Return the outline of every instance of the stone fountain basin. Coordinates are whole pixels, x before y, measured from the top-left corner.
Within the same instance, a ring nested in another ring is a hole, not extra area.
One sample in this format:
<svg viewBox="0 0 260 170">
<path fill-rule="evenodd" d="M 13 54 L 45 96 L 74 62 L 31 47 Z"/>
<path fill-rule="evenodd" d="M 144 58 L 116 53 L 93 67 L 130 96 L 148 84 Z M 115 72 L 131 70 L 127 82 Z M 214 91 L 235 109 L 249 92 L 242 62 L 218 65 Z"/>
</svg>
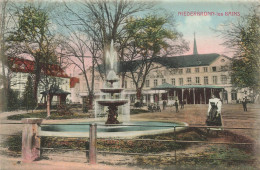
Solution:
<svg viewBox="0 0 260 170">
<path fill-rule="evenodd" d="M 100 138 L 118 138 L 116 137 L 125 138 L 132 138 L 140 136 L 149 135 L 153 135 L 169 133 L 186 129 L 188 126 L 188 124 L 184 122 L 159 122 L 155 121 L 155 122 L 151 121 L 147 122 L 148 121 L 135 121 L 133 122 L 127 122 L 117 125 L 107 125 L 106 126 L 104 122 L 88 122 L 82 123 L 84 122 L 73 124 L 75 125 L 63 125 L 65 124 L 57 125 L 59 124 L 53 125 L 42 125 L 42 126 L 39 133 L 41 136 L 48 136 L 71 137 L 89 137 L 89 125 L 87 124 L 91 124 L 95 123 L 98 125 L 97 128 L 97 137 Z M 175 128 L 174 130 L 174 126 L 178 126 Z M 182 127 L 177 127 L 180 126 Z"/>
<path fill-rule="evenodd" d="M 113 105 L 114 106 L 118 106 L 126 104 L 128 101 L 129 100 L 123 99 L 109 99 L 105 100 L 100 100 L 96 101 L 99 102 L 97 103 L 103 106 L 109 106 Z"/>
<path fill-rule="evenodd" d="M 109 88 L 104 88 L 99 90 L 103 91 L 101 92 L 108 93 L 119 93 L 124 90 L 122 89 L 124 88 L 115 88 L 117 89 Z"/>
</svg>

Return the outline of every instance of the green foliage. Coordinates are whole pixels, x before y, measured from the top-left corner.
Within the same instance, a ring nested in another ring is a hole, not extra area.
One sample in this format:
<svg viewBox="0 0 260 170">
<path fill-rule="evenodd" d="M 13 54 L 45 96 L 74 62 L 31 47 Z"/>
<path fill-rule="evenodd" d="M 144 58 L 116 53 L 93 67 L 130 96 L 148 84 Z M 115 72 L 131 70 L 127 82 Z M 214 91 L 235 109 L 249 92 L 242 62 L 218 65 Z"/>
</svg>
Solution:
<svg viewBox="0 0 260 170">
<path fill-rule="evenodd" d="M 22 8 L 21 12 L 19 12 L 17 13 L 18 17 L 18 26 L 19 24 L 18 30 L 9 38 L 16 41 L 32 41 L 39 40 L 40 42 L 40 38 L 46 34 L 48 27 L 48 26 L 50 23 L 48 16 L 46 12 L 33 6 L 26 6 Z"/>
<path fill-rule="evenodd" d="M 46 118 L 47 113 L 45 112 L 37 112 L 39 113 L 34 113 L 20 114 L 9 116 L 6 118 L 9 120 L 20 120 L 24 118 Z M 65 115 L 60 115 L 59 113 L 55 112 L 51 112 L 51 116 L 47 119 L 69 119 L 86 118 L 90 116 L 87 114 L 81 114 Z"/>
<path fill-rule="evenodd" d="M 149 111 L 148 110 L 138 109 L 131 109 L 130 112 L 131 116 L 133 114 L 148 113 Z"/>
<path fill-rule="evenodd" d="M 158 53 L 162 50 L 160 49 L 165 49 L 171 45 L 167 43 L 166 39 L 174 40 L 178 38 L 178 33 L 171 30 L 165 27 L 165 25 L 169 22 L 166 17 L 151 16 L 147 16 L 147 17 L 139 19 L 137 19 L 131 18 L 131 19 L 127 21 L 127 26 L 126 24 L 127 31 L 132 40 L 132 42 L 135 46 L 139 48 L 141 54 L 145 56 L 148 54 L 148 51 L 152 51 L 153 55 L 159 54 Z"/>
<path fill-rule="evenodd" d="M 233 31 L 227 31 L 228 42 L 224 43 L 231 48 L 235 48 L 236 56 L 235 60 L 233 61 L 231 77 L 232 84 L 236 86 L 241 88 L 248 87 L 256 91 L 259 91 L 260 83 L 260 29 L 260 17 L 254 9 L 252 12 L 245 16 L 240 18 L 240 23 L 234 24 L 232 28 L 227 28 Z"/>
<path fill-rule="evenodd" d="M 35 108 L 36 104 L 35 97 L 33 91 L 33 84 L 31 76 L 28 76 L 27 81 L 25 88 L 25 91 L 23 93 L 23 99 L 22 103 L 24 107 L 25 106 L 27 110 L 31 109 L 33 110 Z"/>
<path fill-rule="evenodd" d="M 22 133 L 18 133 L 13 136 L 8 136 L 6 140 L 2 143 L 2 146 L 8 148 L 8 150 L 13 151 L 17 153 L 21 153 L 22 147 Z"/>
<path fill-rule="evenodd" d="M 4 111 L 10 111 L 18 109 L 20 106 L 21 101 L 20 101 L 19 97 L 18 92 L 16 92 L 13 90 L 9 88 L 7 89 L 7 93 L 4 93 L 8 96 L 3 96 L 4 92 L 2 91 L 5 89 L 1 89 L 0 92 L 2 98 L 1 99 L 2 101 L 0 105 L 3 107 Z"/>
</svg>

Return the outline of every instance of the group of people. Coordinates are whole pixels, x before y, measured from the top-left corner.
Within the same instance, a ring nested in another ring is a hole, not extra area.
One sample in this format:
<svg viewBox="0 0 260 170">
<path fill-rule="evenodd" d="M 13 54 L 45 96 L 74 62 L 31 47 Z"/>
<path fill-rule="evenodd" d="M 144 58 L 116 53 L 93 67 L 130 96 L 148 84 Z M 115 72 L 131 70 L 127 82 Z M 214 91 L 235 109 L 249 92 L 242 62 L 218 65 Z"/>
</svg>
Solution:
<svg viewBox="0 0 260 170">
<path fill-rule="evenodd" d="M 173 105 L 175 106 L 176 110 L 176 112 L 179 112 L 179 104 L 181 105 L 181 109 L 185 108 L 184 107 L 184 101 L 182 101 L 179 103 L 178 99 L 177 101 L 176 99 Z M 167 105 L 167 103 L 165 99 L 163 102 L 163 110 L 165 110 Z"/>
<path fill-rule="evenodd" d="M 209 98 L 209 103 L 207 113 L 206 125 L 209 126 L 222 126 L 221 110 L 222 106 L 222 101 L 214 95 L 213 94 L 210 100 Z M 180 101 L 180 104 L 178 100 L 175 100 L 174 105 L 176 109 L 176 112 L 179 112 L 179 104 L 181 105 L 181 109 L 185 108 L 184 107 L 184 101 Z M 245 98 L 244 97 L 242 103 L 244 111 L 247 111 L 247 99 Z M 167 103 L 165 99 L 163 102 L 163 110 L 165 110 L 167 105 Z"/>
</svg>

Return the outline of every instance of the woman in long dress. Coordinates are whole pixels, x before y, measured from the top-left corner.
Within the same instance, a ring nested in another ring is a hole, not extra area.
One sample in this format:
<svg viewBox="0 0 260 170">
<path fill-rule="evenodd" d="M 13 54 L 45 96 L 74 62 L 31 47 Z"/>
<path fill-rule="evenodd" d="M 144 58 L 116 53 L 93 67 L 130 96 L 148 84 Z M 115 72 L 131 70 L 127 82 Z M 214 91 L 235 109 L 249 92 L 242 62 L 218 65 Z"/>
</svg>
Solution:
<svg viewBox="0 0 260 170">
<path fill-rule="evenodd" d="M 222 126 L 221 114 L 221 110 L 222 104 L 221 100 L 217 98 L 213 95 L 211 99 L 209 100 L 209 104 L 207 118 L 206 122 L 207 126 Z"/>
</svg>

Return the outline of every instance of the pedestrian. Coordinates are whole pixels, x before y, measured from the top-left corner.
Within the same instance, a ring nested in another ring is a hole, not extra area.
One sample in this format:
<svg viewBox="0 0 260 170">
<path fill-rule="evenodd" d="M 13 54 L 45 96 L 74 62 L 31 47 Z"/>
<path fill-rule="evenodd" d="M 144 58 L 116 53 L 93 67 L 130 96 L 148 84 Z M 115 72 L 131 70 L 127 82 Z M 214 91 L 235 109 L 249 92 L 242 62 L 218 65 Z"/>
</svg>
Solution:
<svg viewBox="0 0 260 170">
<path fill-rule="evenodd" d="M 222 104 L 221 100 L 213 95 L 212 96 L 211 100 L 210 98 L 209 101 L 209 105 L 208 109 L 207 118 L 206 122 L 207 126 L 222 126 L 221 114 L 221 110 Z"/>
<path fill-rule="evenodd" d="M 247 111 L 247 99 L 245 98 L 244 97 L 242 103 L 244 111 Z"/>
<path fill-rule="evenodd" d="M 184 101 L 182 99 L 180 105 L 181 103 L 181 109 L 184 109 Z"/>
<path fill-rule="evenodd" d="M 163 104 L 163 110 L 167 109 L 166 108 L 167 103 L 164 99 Z"/>
<path fill-rule="evenodd" d="M 178 100 L 175 100 L 175 103 L 176 113 L 179 112 L 178 108 L 179 102 L 178 104 Z"/>
</svg>

